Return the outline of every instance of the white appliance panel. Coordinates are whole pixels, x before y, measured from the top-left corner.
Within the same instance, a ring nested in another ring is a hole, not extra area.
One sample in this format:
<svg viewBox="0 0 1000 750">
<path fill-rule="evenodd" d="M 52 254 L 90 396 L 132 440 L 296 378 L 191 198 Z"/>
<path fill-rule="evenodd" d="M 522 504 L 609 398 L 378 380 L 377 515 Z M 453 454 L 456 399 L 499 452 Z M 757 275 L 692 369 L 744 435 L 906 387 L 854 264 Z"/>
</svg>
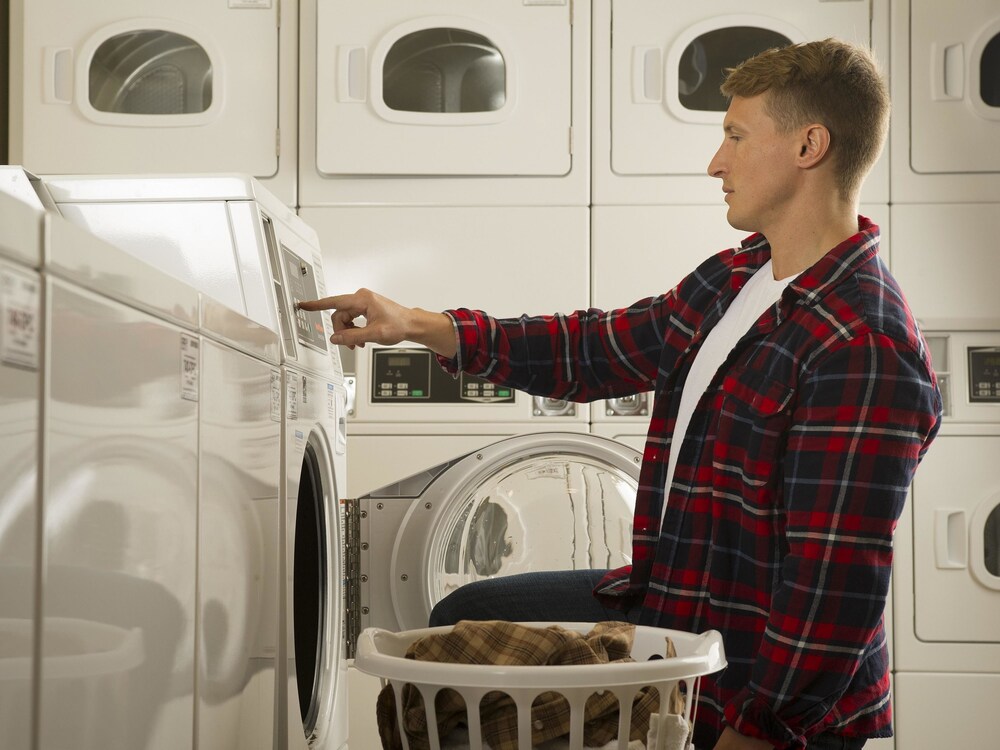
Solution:
<svg viewBox="0 0 1000 750">
<path fill-rule="evenodd" d="M 59 210 L 66 219 L 137 257 L 152 266 L 204 292 L 233 310 L 246 312 L 242 284 L 233 284 L 234 277 L 238 282 L 237 257 L 224 202 L 143 202 L 129 203 L 60 203 Z M 164 232 L 164 227 L 170 227 L 170 234 Z"/>
<path fill-rule="evenodd" d="M 30 747 L 33 741 L 32 705 L 36 697 L 32 679 L 38 643 L 36 609 L 39 585 L 37 540 L 41 505 L 38 465 L 40 438 L 40 392 L 42 366 L 42 279 L 37 269 L 41 260 L 43 215 L 12 197 L 0 193 L 0 586 L 4 593 L 0 600 L 0 640 L 5 644 L 0 661 L 0 723 L 4 728 L 5 741 L 13 747 Z"/>
<path fill-rule="evenodd" d="M 980 203 L 953 204 L 893 204 L 890 209 L 894 237 L 892 270 L 900 284 L 915 315 L 925 326 L 935 328 L 964 327 L 973 321 L 1000 321 L 1000 298 L 997 294 L 995 267 L 995 238 L 1000 230 L 1000 204 Z"/>
<path fill-rule="evenodd" d="M 275 180 L 274 186 L 287 204 L 295 204 L 295 97 L 297 4 L 251 0 L 215 4 L 186 0 L 169 4 L 117 0 L 92 7 L 67 0 L 16 0 L 12 4 L 12 66 L 16 83 L 11 90 L 11 158 L 39 173 L 136 173 L 214 171 L 244 172 Z"/>
<path fill-rule="evenodd" d="M 910 0 L 910 65 L 907 70 L 910 82 L 911 168 L 918 173 L 1000 173 L 1000 150 L 990 146 L 1000 140 L 1000 8 L 991 0 L 970 0 L 954 11 L 931 0 Z"/>
<path fill-rule="evenodd" d="M 918 672 L 914 673 L 897 673 L 894 680 L 895 696 L 895 725 L 897 747 L 907 750 L 935 750 L 946 747 L 989 747 L 995 740 L 991 718 L 995 711 L 995 698 L 1000 692 L 1000 674 L 974 674 Z"/>
<path fill-rule="evenodd" d="M 844 2 L 781 0 L 755 0 L 751 3 L 722 0 L 680 6 L 649 1 L 602 0 L 594 6 L 594 204 L 705 203 L 712 199 L 714 180 L 706 175 L 707 165 L 721 142 L 723 117 L 729 102 L 718 92 L 722 70 L 768 48 L 833 36 L 887 51 L 887 6 L 883 0 L 851 0 Z M 862 194 L 864 200 L 883 202 L 888 200 L 887 159 L 884 155 L 868 178 Z"/>
<path fill-rule="evenodd" d="M 416 8 L 384 0 L 366 4 L 363 15 L 345 0 L 301 0 L 302 29 L 300 77 L 299 204 L 303 206 L 344 205 L 587 205 L 589 201 L 590 61 L 590 6 L 570 0 L 431 1 Z"/>
<path fill-rule="evenodd" d="M 276 683 L 279 617 L 279 501 L 280 445 L 280 391 L 276 400 L 272 382 L 281 375 L 276 367 L 203 337 L 201 350 L 200 481 L 198 565 L 199 585 L 198 709 L 197 734 L 199 747 L 264 750 L 272 747 L 275 733 Z"/>
<path fill-rule="evenodd" d="M 363 286 L 408 306 L 434 310 L 470 306 L 500 316 L 570 312 L 587 306 L 589 282 L 589 210 L 584 207 L 350 207 L 300 208 L 299 216 L 317 231 L 328 271 L 325 283 L 331 294 L 349 293 Z"/>
<path fill-rule="evenodd" d="M 179 328 L 55 279 L 47 283 L 47 353 L 45 470 L 47 485 L 44 510 L 45 542 L 39 748 L 104 748 L 114 746 L 173 749 L 192 746 L 194 711 L 198 460 L 197 385 L 181 375 L 198 339 Z"/>
<path fill-rule="evenodd" d="M 354 4 L 345 0 L 318 0 L 317 45 L 317 167 L 325 174 L 506 175 L 565 175 L 571 167 L 569 132 L 571 125 L 572 16 L 569 0 L 536 4 L 513 1 L 467 0 L 461 3 L 439 0 L 422 3 L 418 14 L 389 0 L 368 2 L 362 15 Z"/>
<path fill-rule="evenodd" d="M 627 306 L 641 299 L 666 293 L 705 260 L 727 248 L 737 247 L 748 233 L 732 228 L 726 221 L 727 206 L 720 201 L 716 205 L 695 206 L 595 206 L 591 213 L 592 235 L 592 278 L 591 305 L 601 309 L 615 309 Z"/>
<path fill-rule="evenodd" d="M 922 463 L 913 485 L 915 634 L 920 640 L 928 642 L 1000 643 L 995 623 L 1000 620 L 1000 477 L 994 467 L 1000 451 L 1000 438 L 943 436 L 937 439 Z M 955 492 L 956 477 L 961 477 L 961 492 Z M 1000 373 L 996 377 L 1000 399 Z"/>
</svg>

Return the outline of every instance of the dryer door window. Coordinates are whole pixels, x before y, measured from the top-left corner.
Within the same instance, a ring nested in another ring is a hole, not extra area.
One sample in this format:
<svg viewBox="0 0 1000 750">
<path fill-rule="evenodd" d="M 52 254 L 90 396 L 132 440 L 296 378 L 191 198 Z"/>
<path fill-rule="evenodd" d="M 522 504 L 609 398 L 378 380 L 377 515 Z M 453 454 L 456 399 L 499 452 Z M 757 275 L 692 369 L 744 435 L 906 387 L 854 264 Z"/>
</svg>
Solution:
<svg viewBox="0 0 1000 750">
<path fill-rule="evenodd" d="M 425 0 L 416 11 L 397 0 L 367 0 L 362 14 L 353 0 L 317 0 L 316 109 L 316 156 L 318 170 L 325 175 L 561 176 L 570 172 L 573 80 L 572 18 L 569 2 L 456 2 L 452 0 Z"/>
<path fill-rule="evenodd" d="M 205 49 L 190 37 L 169 31 L 153 30 L 137 30 L 115 35 L 100 44 L 90 61 L 88 83 L 89 101 L 95 110 L 126 115 L 179 115 L 206 112 L 212 101 L 213 65 Z"/>
<path fill-rule="evenodd" d="M 729 102 L 718 91 L 727 69 L 764 50 L 814 39 L 836 37 L 869 46 L 871 39 L 870 2 L 827 2 L 823 0 L 756 0 L 752 4 L 721 0 L 711 3 L 666 3 L 659 0 L 612 0 L 610 39 L 611 168 L 618 175 L 704 176 L 709 161 L 722 139 L 722 121 Z"/>
<path fill-rule="evenodd" d="M 986 43 L 979 61 L 979 96 L 985 105 L 992 108 L 1000 108 L 1000 31 Z"/>
<path fill-rule="evenodd" d="M 407 34 L 392 45 L 386 57 L 383 69 L 383 99 L 387 107 L 398 111 L 440 113 L 492 112 L 502 108 L 506 100 L 506 69 L 503 57 L 496 44 L 483 35 L 455 28 L 433 28 Z"/>
<path fill-rule="evenodd" d="M 724 80 L 726 69 L 735 67 L 745 60 L 767 49 L 788 46 L 792 42 L 786 35 L 772 29 L 750 26 L 731 26 L 726 28 L 712 29 L 699 35 L 684 47 L 676 67 L 670 70 L 670 76 L 675 77 L 678 102 L 683 109 L 695 112 L 725 112 L 728 108 L 728 98 L 722 95 L 720 88 Z"/>
</svg>

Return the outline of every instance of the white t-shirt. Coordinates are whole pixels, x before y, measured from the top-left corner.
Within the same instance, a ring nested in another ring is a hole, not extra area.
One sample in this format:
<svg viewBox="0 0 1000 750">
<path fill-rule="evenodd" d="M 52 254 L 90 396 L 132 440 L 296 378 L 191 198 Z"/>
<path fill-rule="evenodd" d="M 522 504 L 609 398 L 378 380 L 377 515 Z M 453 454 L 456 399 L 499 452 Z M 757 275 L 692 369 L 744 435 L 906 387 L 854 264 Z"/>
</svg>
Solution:
<svg viewBox="0 0 1000 750">
<path fill-rule="evenodd" d="M 666 495 L 668 496 L 681 446 L 696 406 L 708 387 L 716 373 L 736 344 L 749 330 L 759 317 L 779 299 L 784 289 L 794 276 L 776 281 L 773 276 L 772 264 L 769 259 L 747 282 L 737 295 L 724 315 L 705 339 L 693 362 L 683 388 L 669 456 L 666 480 Z M 661 513 L 661 523 L 667 506 L 665 501 Z"/>
</svg>

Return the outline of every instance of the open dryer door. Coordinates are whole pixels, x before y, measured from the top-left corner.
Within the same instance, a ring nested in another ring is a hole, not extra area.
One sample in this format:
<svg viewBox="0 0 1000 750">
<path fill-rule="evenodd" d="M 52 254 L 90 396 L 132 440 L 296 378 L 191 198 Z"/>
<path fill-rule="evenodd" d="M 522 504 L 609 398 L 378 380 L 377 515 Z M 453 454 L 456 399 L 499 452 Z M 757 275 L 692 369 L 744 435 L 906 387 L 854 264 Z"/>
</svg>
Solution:
<svg viewBox="0 0 1000 750">
<path fill-rule="evenodd" d="M 373 626 L 399 630 L 426 627 L 431 608 L 454 589 L 475 580 L 533 571 L 616 567 L 630 562 L 632 522 L 641 455 L 633 449 L 605 438 L 584 434 L 549 432 L 507 438 L 347 502 L 349 652 L 360 629 Z"/>
</svg>

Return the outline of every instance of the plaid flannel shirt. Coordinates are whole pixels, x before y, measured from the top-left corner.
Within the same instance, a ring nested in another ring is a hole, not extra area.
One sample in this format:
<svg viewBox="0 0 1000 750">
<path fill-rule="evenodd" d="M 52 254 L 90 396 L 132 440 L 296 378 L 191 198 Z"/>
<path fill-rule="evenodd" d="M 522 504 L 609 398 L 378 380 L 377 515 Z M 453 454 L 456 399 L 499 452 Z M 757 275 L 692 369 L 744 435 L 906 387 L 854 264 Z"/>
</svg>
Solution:
<svg viewBox="0 0 1000 750">
<path fill-rule="evenodd" d="M 878 255 L 879 227 L 859 216 L 859 231 L 794 279 L 737 344 L 700 398 L 681 446 L 671 440 L 682 387 L 700 345 L 748 279 L 770 258 L 770 246 L 760 234 L 706 260 L 670 292 L 614 311 L 584 310 L 571 314 L 499 320 L 474 310 L 451 310 L 460 349 L 453 360 L 439 360 L 450 372 L 459 369 L 538 395 L 585 401 L 656 390 L 641 470 L 634 518 L 632 566 L 609 572 L 594 593 L 608 605 L 642 607 L 641 623 L 697 632 L 715 628 L 723 633 L 729 667 L 703 680 L 694 741 L 699 748 L 711 748 L 725 725 L 783 748 L 803 748 L 807 738 L 829 729 L 847 736 L 868 737 L 891 735 L 887 647 L 883 618 L 891 570 L 893 534 L 915 470 L 940 424 L 941 399 L 923 338 L 897 284 Z M 680 450 L 672 486 L 664 493 L 669 451 Z"/>
</svg>

